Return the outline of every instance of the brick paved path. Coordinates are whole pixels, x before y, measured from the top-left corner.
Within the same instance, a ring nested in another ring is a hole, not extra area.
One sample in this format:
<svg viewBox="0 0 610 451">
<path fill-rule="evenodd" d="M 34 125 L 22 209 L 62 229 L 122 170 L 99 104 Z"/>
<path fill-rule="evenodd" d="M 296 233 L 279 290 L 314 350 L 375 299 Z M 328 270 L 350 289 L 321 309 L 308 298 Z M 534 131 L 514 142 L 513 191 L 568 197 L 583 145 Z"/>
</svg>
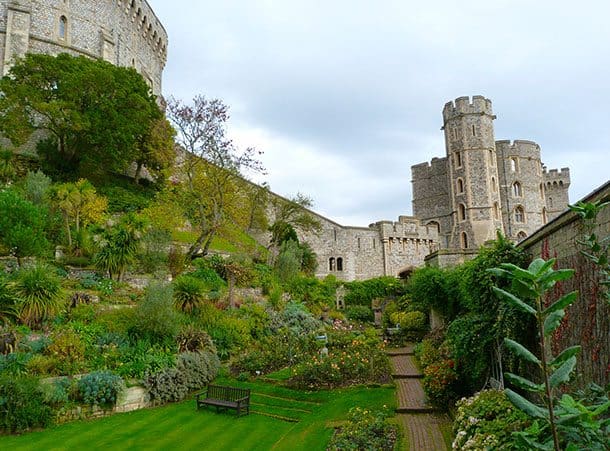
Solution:
<svg viewBox="0 0 610 451">
<path fill-rule="evenodd" d="M 440 425 L 447 424 L 449 420 L 446 415 L 436 414 L 433 408 L 426 403 L 423 389 L 420 380 L 422 376 L 415 363 L 413 355 L 413 345 L 402 348 L 389 349 L 387 353 L 390 357 L 393 373 L 393 377 L 397 386 L 398 406 L 396 410 L 398 421 L 407 439 L 410 451 L 444 451 L 448 449 L 441 432 Z"/>
</svg>

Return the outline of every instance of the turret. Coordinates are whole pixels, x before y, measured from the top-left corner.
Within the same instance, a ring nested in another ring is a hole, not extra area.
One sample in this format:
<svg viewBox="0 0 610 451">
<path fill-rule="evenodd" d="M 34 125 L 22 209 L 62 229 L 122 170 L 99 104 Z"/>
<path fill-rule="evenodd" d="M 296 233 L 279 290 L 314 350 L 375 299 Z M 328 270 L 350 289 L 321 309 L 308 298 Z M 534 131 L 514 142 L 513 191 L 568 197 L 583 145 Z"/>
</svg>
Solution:
<svg viewBox="0 0 610 451">
<path fill-rule="evenodd" d="M 448 162 L 450 187 L 454 218 L 451 247 L 475 248 L 494 238 L 496 230 L 503 230 L 500 213 L 500 202 L 493 122 L 496 117 L 493 113 L 491 101 L 481 96 L 473 96 L 472 100 L 468 97 L 461 97 L 452 102 L 448 102 L 443 109 L 444 130 Z"/>
<path fill-rule="evenodd" d="M 567 209 L 569 202 L 569 196 L 568 189 L 570 185 L 570 173 L 569 168 L 561 168 L 561 170 L 553 169 L 547 171 L 545 167 L 543 175 L 546 202 L 549 220 L 553 219 Z"/>
</svg>

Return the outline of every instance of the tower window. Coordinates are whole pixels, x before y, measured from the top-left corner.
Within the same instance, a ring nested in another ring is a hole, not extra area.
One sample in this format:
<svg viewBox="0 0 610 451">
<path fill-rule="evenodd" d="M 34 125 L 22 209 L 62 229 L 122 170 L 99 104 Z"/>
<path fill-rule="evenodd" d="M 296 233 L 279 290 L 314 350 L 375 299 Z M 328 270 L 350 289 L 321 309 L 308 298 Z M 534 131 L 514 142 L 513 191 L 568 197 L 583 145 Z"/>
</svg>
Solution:
<svg viewBox="0 0 610 451">
<path fill-rule="evenodd" d="M 522 187 L 520 183 L 521 182 L 514 182 L 512 186 L 513 196 L 518 197 L 522 197 Z"/>
<path fill-rule="evenodd" d="M 472 136 L 476 136 L 475 125 L 472 125 Z"/>
<path fill-rule="evenodd" d="M 67 28 L 68 22 L 66 16 L 62 15 L 59 20 L 59 39 L 64 40 L 66 40 L 67 34 Z"/>
<path fill-rule="evenodd" d="M 340 256 L 336 261 L 337 265 L 337 271 L 343 271 L 343 260 Z"/>
<path fill-rule="evenodd" d="M 490 166 L 495 166 L 495 158 L 494 151 L 490 149 L 489 152 L 489 162 Z"/>
<path fill-rule="evenodd" d="M 460 178 L 458 178 L 457 181 L 457 192 L 460 193 L 464 193 L 464 184 L 462 179 Z"/>
<path fill-rule="evenodd" d="M 520 231 L 517 236 L 518 241 L 521 241 L 527 238 L 527 233 L 523 231 Z"/>
<path fill-rule="evenodd" d="M 497 188 L 496 181 L 495 177 L 492 177 L 491 180 L 491 185 L 492 183 L 491 189 L 492 187 L 492 192 L 497 192 Z"/>
<path fill-rule="evenodd" d="M 541 183 L 539 186 L 540 194 L 540 198 L 543 199 L 544 199 L 544 185 Z"/>
<path fill-rule="evenodd" d="M 548 221 L 547 216 L 547 212 L 546 208 L 543 207 L 542 212 L 542 218 L 543 224 L 546 224 Z"/>
<path fill-rule="evenodd" d="M 498 220 L 500 217 L 499 207 L 497 202 L 495 202 L 493 206 L 493 211 L 494 219 Z"/>
<path fill-rule="evenodd" d="M 463 249 L 467 249 L 469 244 L 468 241 L 468 236 L 466 232 L 462 232 L 461 235 L 461 246 Z"/>
<path fill-rule="evenodd" d="M 462 165 L 462 160 L 461 153 L 457 151 L 455 155 L 456 167 L 461 167 Z"/>
<path fill-rule="evenodd" d="M 511 172 L 517 172 L 518 170 L 518 162 L 517 157 L 511 157 L 510 160 L 510 168 Z"/>
<path fill-rule="evenodd" d="M 464 204 L 459 204 L 458 209 L 458 218 L 460 221 L 464 221 L 466 218 L 466 208 Z"/>
<path fill-rule="evenodd" d="M 329 260 L 329 271 L 334 271 L 335 269 L 335 258 L 333 257 L 332 256 Z"/>
<path fill-rule="evenodd" d="M 524 210 L 522 206 L 517 206 L 515 209 L 514 218 L 515 216 L 515 222 L 518 223 L 524 223 L 525 221 L 525 214 Z"/>
</svg>

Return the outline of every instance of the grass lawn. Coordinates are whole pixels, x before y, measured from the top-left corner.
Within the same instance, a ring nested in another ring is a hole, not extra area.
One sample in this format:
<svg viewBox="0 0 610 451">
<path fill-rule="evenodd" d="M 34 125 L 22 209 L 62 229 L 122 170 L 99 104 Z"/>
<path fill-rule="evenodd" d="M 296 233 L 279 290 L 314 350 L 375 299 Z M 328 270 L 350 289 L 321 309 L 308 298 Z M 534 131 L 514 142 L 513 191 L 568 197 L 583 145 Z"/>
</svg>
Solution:
<svg viewBox="0 0 610 451">
<path fill-rule="evenodd" d="M 153 409 L 147 409 L 96 420 L 71 423 L 17 437 L 0 437 L 0 449 L 21 450 L 52 450 L 111 449 L 148 450 L 152 449 L 267 450 L 324 450 L 332 434 L 333 426 L 345 419 L 346 412 L 352 407 L 380 408 L 385 404 L 390 410 L 395 407 L 394 386 L 371 388 L 361 387 L 311 393 L 293 390 L 262 382 L 245 383 L 219 379 L 216 383 L 252 388 L 251 415 L 236 418 L 234 412 L 217 414 L 213 408 L 197 411 L 193 400 Z"/>
</svg>

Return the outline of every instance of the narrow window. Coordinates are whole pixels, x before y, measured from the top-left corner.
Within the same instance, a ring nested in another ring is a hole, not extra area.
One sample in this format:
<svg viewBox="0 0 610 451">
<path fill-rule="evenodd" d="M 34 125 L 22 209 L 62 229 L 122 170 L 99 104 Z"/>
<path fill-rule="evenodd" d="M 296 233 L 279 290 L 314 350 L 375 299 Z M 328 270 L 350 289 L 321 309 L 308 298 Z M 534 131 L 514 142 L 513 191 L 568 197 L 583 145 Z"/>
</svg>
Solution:
<svg viewBox="0 0 610 451">
<path fill-rule="evenodd" d="M 376 249 L 376 241 L 374 237 L 372 240 L 373 249 Z"/>
<path fill-rule="evenodd" d="M 337 271 L 343 271 L 343 260 L 340 256 L 338 259 L 337 257 Z"/>
<path fill-rule="evenodd" d="M 521 182 L 514 182 L 513 187 L 512 185 L 513 191 L 514 198 L 515 197 L 522 197 L 522 187 L 520 183 Z"/>
<path fill-rule="evenodd" d="M 491 180 L 492 188 L 492 192 L 497 192 L 497 188 L 496 181 L 495 177 L 492 177 Z"/>
<path fill-rule="evenodd" d="M 515 157 L 511 157 L 510 160 L 510 168 L 511 172 L 517 172 L 518 170 L 517 158 Z"/>
<path fill-rule="evenodd" d="M 456 162 L 456 167 L 461 167 L 462 165 L 462 159 L 461 154 L 460 152 L 456 152 L 455 156 Z"/>
<path fill-rule="evenodd" d="M 334 240 L 336 243 L 337 239 L 337 230 L 335 229 L 333 229 L 334 236 Z"/>
<path fill-rule="evenodd" d="M 466 219 L 466 208 L 464 204 L 459 204 L 458 211 L 458 218 L 461 222 L 462 221 Z"/>
<path fill-rule="evenodd" d="M 461 235 L 461 246 L 463 249 L 467 249 L 468 247 L 468 235 L 465 233 L 467 232 L 462 232 Z"/>
<path fill-rule="evenodd" d="M 361 238 L 359 237 L 358 236 L 357 241 L 358 249 L 361 249 Z"/>
<path fill-rule="evenodd" d="M 553 206 L 553 198 L 551 197 L 549 197 L 549 207 L 552 208 Z"/>
<path fill-rule="evenodd" d="M 494 219 L 498 220 L 499 219 L 500 219 L 499 207 L 497 202 L 495 202 L 493 206 L 493 209 Z"/>
<path fill-rule="evenodd" d="M 62 15 L 59 20 L 59 39 L 64 40 L 66 39 L 67 35 L 67 17 Z"/>
<path fill-rule="evenodd" d="M 546 224 L 548 221 L 547 216 L 547 212 L 546 208 L 543 207 L 542 212 L 542 218 L 543 224 Z"/>
<path fill-rule="evenodd" d="M 335 258 L 333 257 L 332 256 L 329 260 L 329 271 L 334 271 L 335 269 Z"/>
<path fill-rule="evenodd" d="M 524 223 L 525 221 L 525 214 L 524 210 L 522 206 L 517 206 L 515 209 L 515 222 L 518 223 Z"/>
<path fill-rule="evenodd" d="M 463 180 L 460 178 L 458 178 L 457 183 L 457 189 L 458 193 L 463 193 L 464 191 L 464 187 Z"/>
<path fill-rule="evenodd" d="M 489 162 L 491 166 L 495 166 L 495 158 L 494 151 L 490 149 L 489 152 Z"/>
<path fill-rule="evenodd" d="M 472 125 L 472 136 L 476 136 L 475 125 Z"/>
<path fill-rule="evenodd" d="M 540 198 L 543 199 L 544 199 L 544 186 L 542 183 L 539 185 L 540 193 Z"/>
</svg>

